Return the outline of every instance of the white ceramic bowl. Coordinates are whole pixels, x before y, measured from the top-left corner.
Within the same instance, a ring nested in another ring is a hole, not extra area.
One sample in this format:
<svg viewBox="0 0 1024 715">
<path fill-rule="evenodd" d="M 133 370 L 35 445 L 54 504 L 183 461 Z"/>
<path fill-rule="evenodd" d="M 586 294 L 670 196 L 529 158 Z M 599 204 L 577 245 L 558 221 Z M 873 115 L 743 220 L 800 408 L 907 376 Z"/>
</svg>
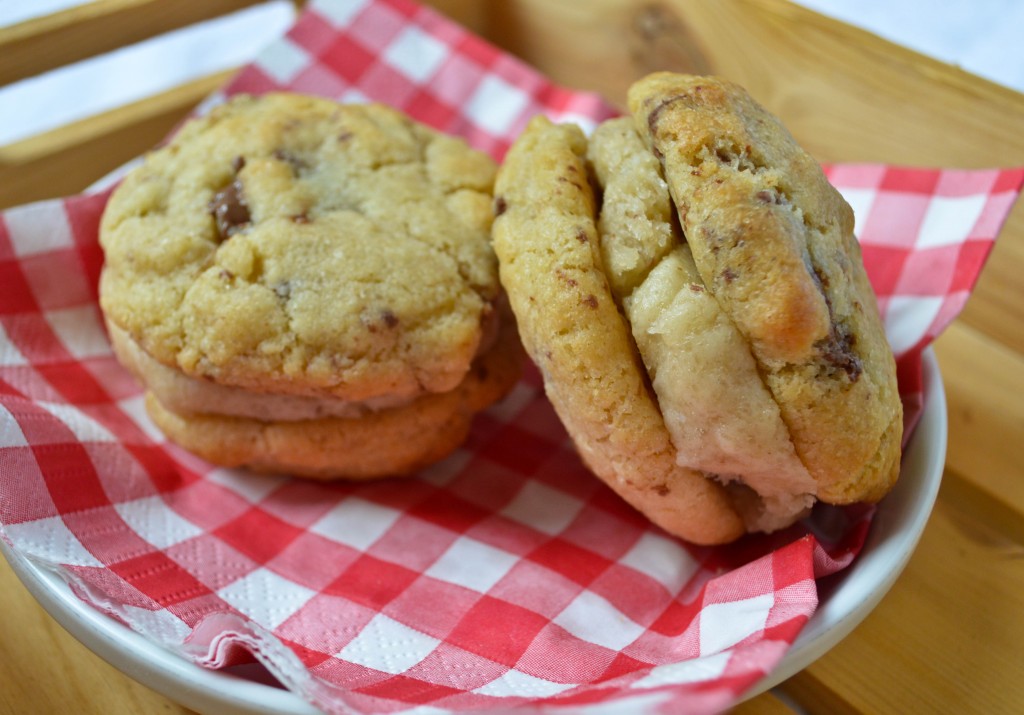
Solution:
<svg viewBox="0 0 1024 715">
<path fill-rule="evenodd" d="M 922 533 L 936 499 L 945 463 L 947 425 L 945 396 L 935 355 L 929 348 L 924 354 L 925 410 L 904 455 L 901 477 L 896 487 L 879 506 L 863 551 L 851 566 L 828 580 L 821 590 L 819 606 L 777 668 L 746 695 L 747 699 L 772 687 L 811 664 L 852 631 L 882 599 L 906 565 Z M 158 646 L 80 601 L 58 576 L 22 559 L 0 541 L 0 548 L 28 590 L 60 624 L 87 647 L 132 678 L 183 705 L 205 715 L 313 715 L 319 711 L 294 694 L 277 686 L 259 665 L 217 671 L 203 669 Z"/>
</svg>

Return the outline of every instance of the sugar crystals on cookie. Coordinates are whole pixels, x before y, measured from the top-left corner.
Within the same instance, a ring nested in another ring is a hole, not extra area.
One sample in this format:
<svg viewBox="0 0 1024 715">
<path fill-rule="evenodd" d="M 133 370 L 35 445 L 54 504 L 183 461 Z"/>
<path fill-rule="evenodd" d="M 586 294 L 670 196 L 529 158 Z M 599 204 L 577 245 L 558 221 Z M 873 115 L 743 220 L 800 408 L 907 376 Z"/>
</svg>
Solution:
<svg viewBox="0 0 1024 715">
<path fill-rule="evenodd" d="M 151 153 L 113 193 L 102 220 L 100 241 L 106 257 L 100 285 L 101 303 L 117 355 L 145 384 L 150 415 L 172 440 L 215 463 L 322 477 L 364 478 L 405 473 L 448 454 L 464 438 L 474 413 L 499 397 L 517 380 L 519 351 L 513 321 L 502 319 L 501 289 L 489 236 L 495 164 L 491 158 L 384 105 L 344 105 L 325 99 L 286 93 L 237 97 L 188 123 L 167 145 Z"/>
</svg>

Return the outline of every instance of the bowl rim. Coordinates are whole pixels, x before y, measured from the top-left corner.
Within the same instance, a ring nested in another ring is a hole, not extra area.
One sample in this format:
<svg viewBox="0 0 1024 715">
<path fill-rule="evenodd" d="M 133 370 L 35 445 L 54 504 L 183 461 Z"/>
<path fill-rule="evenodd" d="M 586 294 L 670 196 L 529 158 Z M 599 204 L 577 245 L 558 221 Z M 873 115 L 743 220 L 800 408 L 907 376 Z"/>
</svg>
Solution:
<svg viewBox="0 0 1024 715">
<path fill-rule="evenodd" d="M 939 367 L 933 348 L 922 351 L 924 408 L 919 421 L 904 450 L 901 477 L 891 492 L 880 502 L 861 552 L 851 565 L 838 574 L 828 577 L 827 593 L 778 666 L 745 695 L 746 700 L 774 687 L 811 664 L 853 631 L 881 601 L 902 574 L 922 536 L 938 495 L 945 465 L 948 436 L 947 404 Z"/>
</svg>

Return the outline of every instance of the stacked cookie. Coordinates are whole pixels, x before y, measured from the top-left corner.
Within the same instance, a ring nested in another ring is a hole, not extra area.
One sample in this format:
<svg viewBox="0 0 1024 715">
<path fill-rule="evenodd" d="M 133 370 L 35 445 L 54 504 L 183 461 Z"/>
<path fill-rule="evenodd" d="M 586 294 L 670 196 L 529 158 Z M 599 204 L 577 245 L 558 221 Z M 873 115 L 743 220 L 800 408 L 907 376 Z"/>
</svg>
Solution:
<svg viewBox="0 0 1024 715">
<path fill-rule="evenodd" d="M 364 478 L 407 473 L 446 455 L 465 438 L 473 414 L 502 396 L 518 378 L 520 351 L 512 319 L 503 320 L 496 261 L 489 242 L 494 161 L 458 140 L 433 131 L 382 105 L 353 106 L 292 94 L 238 97 L 185 126 L 170 144 L 152 153 L 114 192 L 101 222 L 101 241 L 106 260 L 101 279 L 101 304 L 117 356 L 145 383 L 148 412 L 173 441 L 215 463 L 318 477 Z"/>
<path fill-rule="evenodd" d="M 633 505 L 671 533 L 699 543 L 725 543 L 746 532 L 778 530 L 802 516 L 816 500 L 838 503 L 877 500 L 891 488 L 899 472 L 902 418 L 894 365 L 853 232 L 853 212 L 784 127 L 737 86 L 716 79 L 659 73 L 640 80 L 629 90 L 630 117 L 605 122 L 588 140 L 577 127 L 535 118 L 508 154 L 496 182 L 495 249 L 525 347 L 544 375 L 546 391 L 589 467 Z"/>
</svg>

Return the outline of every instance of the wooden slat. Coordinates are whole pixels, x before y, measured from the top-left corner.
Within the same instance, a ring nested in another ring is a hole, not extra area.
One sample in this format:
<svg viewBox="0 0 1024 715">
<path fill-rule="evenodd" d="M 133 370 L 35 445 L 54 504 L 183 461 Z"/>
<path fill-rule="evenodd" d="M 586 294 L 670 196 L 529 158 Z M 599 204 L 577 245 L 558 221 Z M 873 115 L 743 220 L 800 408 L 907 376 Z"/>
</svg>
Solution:
<svg viewBox="0 0 1024 715">
<path fill-rule="evenodd" d="M 488 19 L 494 11 L 496 3 L 477 0 L 427 0 L 421 4 L 430 6 L 436 11 L 456 21 L 466 28 L 479 35 L 485 34 Z"/>
<path fill-rule="evenodd" d="M 796 711 L 777 694 L 773 692 L 767 692 L 740 704 L 730 711 L 730 715 L 798 715 Z"/>
<path fill-rule="evenodd" d="M 162 33 L 225 14 L 256 3 L 260 0 L 174 0 L 170 2 L 158 0 L 92 0 L 85 4 L 0 29 L 0 86 L 149 38 Z"/>
<path fill-rule="evenodd" d="M 1012 509 L 1024 521 L 1024 355 L 972 328 L 965 321 L 956 321 L 937 342 L 936 348 L 947 394 L 949 425 L 949 447 L 947 453 L 947 465 L 972 481 L 975 487 L 991 495 L 997 495 L 1001 503 Z M 1021 296 L 1019 287 L 1015 294 Z"/>
<path fill-rule="evenodd" d="M 0 713 L 9 714 L 61 715 L 73 712 L 77 715 L 138 715 L 142 713 L 169 715 L 187 715 L 191 712 L 132 680 L 91 652 L 68 633 L 39 606 L 20 582 L 4 559 L 0 556 L 0 591 L 3 595 L 6 618 L 15 613 L 21 622 L 18 628 L 1 628 L 4 637 L 0 639 L 0 661 L 3 665 L 4 676 L 0 690 Z"/>
<path fill-rule="evenodd" d="M 109 172 L 154 146 L 201 100 L 224 83 L 232 73 L 224 72 L 188 83 L 172 90 L 117 109 L 5 147 L 0 147 L 0 208 L 17 205 L 37 200 L 78 193 Z"/>
</svg>

